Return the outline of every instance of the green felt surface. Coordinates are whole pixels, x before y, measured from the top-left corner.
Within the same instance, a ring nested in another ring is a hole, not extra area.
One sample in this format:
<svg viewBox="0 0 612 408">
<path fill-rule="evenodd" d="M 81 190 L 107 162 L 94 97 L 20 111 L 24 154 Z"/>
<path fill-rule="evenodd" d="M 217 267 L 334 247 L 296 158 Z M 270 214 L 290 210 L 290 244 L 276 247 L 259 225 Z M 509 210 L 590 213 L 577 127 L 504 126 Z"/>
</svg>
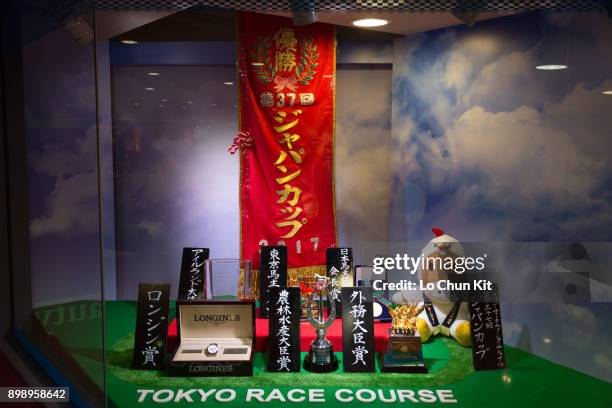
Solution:
<svg viewBox="0 0 612 408">
<path fill-rule="evenodd" d="M 228 386 L 237 387 L 290 386 L 296 384 L 306 384 L 310 386 L 341 386 L 346 383 L 348 374 L 344 373 L 342 367 L 342 353 L 336 353 L 340 363 L 340 369 L 336 372 L 323 375 L 311 373 L 302 368 L 301 372 L 292 374 L 267 372 L 265 368 L 264 353 L 256 353 L 254 361 L 254 377 L 212 377 L 204 378 L 192 377 L 167 377 L 163 371 L 144 371 L 131 369 L 132 350 L 134 339 L 133 335 L 128 335 L 118 341 L 109 352 L 108 363 L 112 375 L 122 380 L 143 386 L 166 387 L 192 387 L 196 386 L 219 387 Z M 350 380 L 363 386 L 390 386 L 395 387 L 400 386 L 425 387 L 442 385 L 457 381 L 463 378 L 473 371 L 471 365 L 471 353 L 469 349 L 465 349 L 448 339 L 437 339 L 436 341 L 425 345 L 425 352 L 428 357 L 426 363 L 430 370 L 430 374 L 418 374 L 407 376 L 403 374 L 387 373 L 379 373 L 375 376 L 370 373 L 350 373 Z M 306 353 L 302 353 L 302 360 Z"/>
<path fill-rule="evenodd" d="M 471 358 L 469 349 L 463 349 L 448 339 L 438 339 L 424 345 L 424 354 L 431 374 L 344 374 L 340 372 L 325 374 L 314 374 L 306 372 L 286 374 L 267 373 L 263 369 L 264 364 L 263 355 L 258 353 L 256 359 L 256 369 L 253 377 L 170 378 L 159 372 L 146 372 L 131 370 L 129 366 L 135 324 L 136 306 L 134 302 L 108 302 L 106 307 L 108 360 L 107 387 L 110 407 L 125 407 L 137 405 L 137 389 L 185 389 L 196 388 L 209 389 L 234 388 L 238 395 L 233 402 L 221 404 L 214 400 L 207 400 L 204 405 L 237 406 L 259 404 L 255 402 L 244 403 L 248 388 L 261 388 L 269 392 L 275 387 L 284 392 L 293 388 L 324 388 L 326 402 L 330 405 L 347 405 L 336 401 L 334 392 L 341 388 L 353 389 L 368 388 L 388 394 L 389 390 L 406 389 L 447 389 L 452 391 L 459 407 L 569 407 L 612 408 L 612 384 L 606 382 L 511 347 L 505 347 L 509 368 L 502 370 L 473 372 L 470 365 Z M 202 403 L 170 403 L 174 406 L 198 406 Z M 388 406 L 392 404 L 375 401 L 367 406 Z M 287 403 L 275 400 L 265 406 L 281 406 Z M 138 406 L 161 406 L 148 400 Z M 406 402 L 402 404 L 396 401 L 396 405 L 424 405 Z M 443 406 L 439 402 L 425 405 Z M 357 400 L 350 405 L 362 405 Z"/>
<path fill-rule="evenodd" d="M 35 339 L 47 343 L 53 355 L 49 356 L 52 362 L 56 364 L 56 359 L 64 363 L 63 366 L 71 367 L 67 377 L 74 382 L 83 382 L 86 387 L 103 389 L 104 378 L 102 303 L 98 301 L 77 301 L 41 307 L 34 309 L 34 313 L 48 337 Z"/>
</svg>

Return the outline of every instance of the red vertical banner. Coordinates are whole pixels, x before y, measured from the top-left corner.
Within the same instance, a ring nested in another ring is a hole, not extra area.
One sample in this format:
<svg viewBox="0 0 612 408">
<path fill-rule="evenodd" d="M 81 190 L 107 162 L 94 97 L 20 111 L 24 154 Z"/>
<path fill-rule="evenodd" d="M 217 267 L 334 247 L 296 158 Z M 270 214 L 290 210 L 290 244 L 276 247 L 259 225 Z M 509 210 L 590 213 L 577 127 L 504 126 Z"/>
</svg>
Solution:
<svg viewBox="0 0 612 408">
<path fill-rule="evenodd" d="M 241 150 L 240 198 L 241 212 L 241 257 L 252 260 L 255 269 L 259 269 L 259 250 L 261 245 L 287 245 L 289 281 L 295 285 L 297 278 L 325 272 L 325 249 L 337 244 L 334 202 L 333 167 L 333 153 L 335 122 L 335 29 L 333 25 L 316 23 L 304 26 L 294 26 L 289 18 L 249 13 L 238 13 L 240 130 L 249 134 L 253 143 Z"/>
</svg>

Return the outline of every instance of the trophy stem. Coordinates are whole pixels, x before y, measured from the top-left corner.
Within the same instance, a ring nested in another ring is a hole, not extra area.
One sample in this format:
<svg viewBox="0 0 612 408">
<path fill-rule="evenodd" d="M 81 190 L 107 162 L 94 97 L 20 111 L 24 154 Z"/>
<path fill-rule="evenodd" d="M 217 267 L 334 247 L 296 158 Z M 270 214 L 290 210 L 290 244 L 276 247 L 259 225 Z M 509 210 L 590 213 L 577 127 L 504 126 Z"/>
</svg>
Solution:
<svg viewBox="0 0 612 408">
<path fill-rule="evenodd" d="M 333 302 L 328 285 L 329 285 L 328 279 L 324 277 L 319 277 L 317 282 L 316 289 L 314 289 L 308 301 L 307 308 L 308 319 L 313 326 L 317 335 L 316 339 L 311 344 L 308 355 L 304 358 L 304 368 L 309 371 L 319 373 L 324 373 L 336 371 L 339 365 L 337 358 L 333 351 L 331 342 L 326 337 L 327 329 L 334 319 L 334 312 L 325 318 L 323 313 L 324 309 L 324 293 L 327 293 L 328 301 Z M 318 293 L 317 305 L 318 315 L 315 319 L 313 315 L 313 307 L 312 303 L 317 295 Z"/>
<path fill-rule="evenodd" d="M 318 305 L 318 319 L 320 323 L 324 322 L 324 318 L 323 295 L 323 291 L 321 291 L 319 301 L 317 307 Z"/>
</svg>

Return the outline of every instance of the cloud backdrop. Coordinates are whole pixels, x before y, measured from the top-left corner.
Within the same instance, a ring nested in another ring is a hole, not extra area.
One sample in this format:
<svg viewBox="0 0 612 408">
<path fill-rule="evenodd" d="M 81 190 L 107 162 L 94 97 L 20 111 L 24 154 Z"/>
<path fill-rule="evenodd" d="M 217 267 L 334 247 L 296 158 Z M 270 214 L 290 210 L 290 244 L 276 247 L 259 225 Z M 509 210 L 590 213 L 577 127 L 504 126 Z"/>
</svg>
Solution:
<svg viewBox="0 0 612 408">
<path fill-rule="evenodd" d="M 431 236 L 430 228 L 437 225 L 464 242 L 527 242 L 523 244 L 507 244 L 502 259 L 495 259 L 503 291 L 516 295 L 504 308 L 505 340 L 514 345 L 521 337 L 522 328 L 529 330 L 533 351 L 548 358 L 612 381 L 610 340 L 612 331 L 604 321 L 609 320 L 610 285 L 587 279 L 577 273 L 542 273 L 537 263 L 549 250 L 561 256 L 563 245 L 536 245 L 528 242 L 579 242 L 598 241 L 607 243 L 607 255 L 586 244 L 593 261 L 612 271 L 612 160 L 612 114 L 612 96 L 601 93 L 612 88 L 612 25 L 605 15 L 532 13 L 477 23 L 474 28 L 457 27 L 395 41 L 394 60 L 391 168 L 391 239 L 407 241 L 427 241 Z M 589 303 L 590 284 L 606 288 L 601 303 Z M 540 71 L 535 67 L 544 64 L 565 64 L 570 68 L 560 71 Z"/>
</svg>

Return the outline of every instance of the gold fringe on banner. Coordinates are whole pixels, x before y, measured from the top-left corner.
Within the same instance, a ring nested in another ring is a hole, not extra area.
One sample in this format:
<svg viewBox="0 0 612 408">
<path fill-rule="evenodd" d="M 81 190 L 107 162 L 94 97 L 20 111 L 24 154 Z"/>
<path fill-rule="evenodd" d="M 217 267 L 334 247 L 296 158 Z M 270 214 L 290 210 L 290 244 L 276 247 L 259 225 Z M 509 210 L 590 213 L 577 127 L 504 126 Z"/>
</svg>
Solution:
<svg viewBox="0 0 612 408">
<path fill-rule="evenodd" d="M 288 269 L 288 286 L 299 287 L 299 281 L 308 278 L 313 278 L 317 275 L 326 275 L 326 265 L 314 265 L 305 267 L 291 268 Z M 251 294 L 255 299 L 259 299 L 259 270 L 254 269 L 250 271 L 250 284 Z M 246 278 L 244 269 L 241 270 L 240 279 L 238 286 L 239 294 L 239 298 L 245 298 L 245 284 Z"/>
</svg>

